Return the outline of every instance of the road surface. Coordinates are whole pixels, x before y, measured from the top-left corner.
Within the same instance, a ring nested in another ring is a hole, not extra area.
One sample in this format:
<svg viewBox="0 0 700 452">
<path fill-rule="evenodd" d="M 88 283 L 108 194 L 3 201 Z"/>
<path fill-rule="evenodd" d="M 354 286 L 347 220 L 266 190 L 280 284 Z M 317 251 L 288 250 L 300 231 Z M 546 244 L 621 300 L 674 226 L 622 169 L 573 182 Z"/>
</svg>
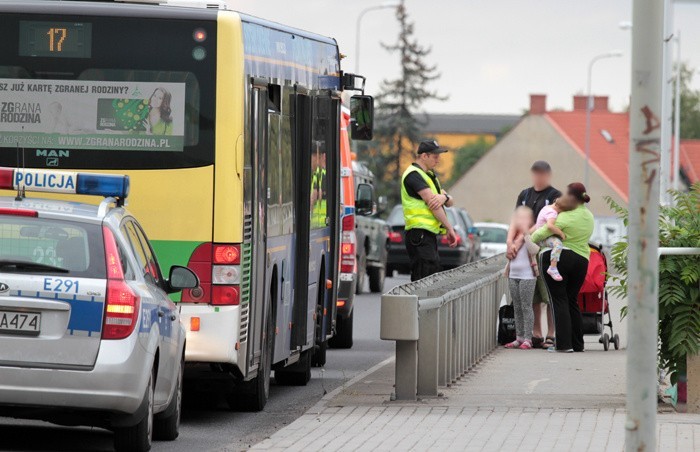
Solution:
<svg viewBox="0 0 700 452">
<path fill-rule="evenodd" d="M 351 350 L 329 350 L 325 369 L 313 369 L 312 379 L 306 387 L 288 387 L 272 384 L 270 399 L 264 411 L 259 413 L 230 412 L 223 404 L 216 406 L 209 404 L 195 408 L 186 407 L 183 412 L 180 436 L 176 442 L 154 442 L 153 451 L 241 451 L 264 439 L 300 416 L 324 395 L 358 374 L 391 356 L 393 352 L 393 343 L 379 340 L 380 297 L 376 294 L 364 294 L 355 298 L 354 345 Z M 112 451 L 112 433 L 98 428 L 69 428 L 41 422 L 0 418 L 0 451 Z M 407 281 L 405 277 L 387 279 L 385 289 Z"/>
</svg>

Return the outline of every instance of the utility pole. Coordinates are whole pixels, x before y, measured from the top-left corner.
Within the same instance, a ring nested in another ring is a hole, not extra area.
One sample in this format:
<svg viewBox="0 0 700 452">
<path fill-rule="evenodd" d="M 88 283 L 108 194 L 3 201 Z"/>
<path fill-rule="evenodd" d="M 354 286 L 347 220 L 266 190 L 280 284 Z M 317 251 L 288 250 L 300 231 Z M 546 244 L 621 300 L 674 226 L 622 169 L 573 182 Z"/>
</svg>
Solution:
<svg viewBox="0 0 700 452">
<path fill-rule="evenodd" d="M 657 0 L 633 0 L 632 56 L 630 123 L 629 194 L 628 311 L 627 385 L 626 452 L 656 451 L 657 374 L 658 308 L 658 234 L 661 134 L 662 85 L 667 82 L 662 70 L 664 39 L 664 3 Z"/>
<path fill-rule="evenodd" d="M 681 93 L 681 74 L 682 70 L 681 49 L 681 33 L 679 29 L 676 33 L 675 40 L 677 45 L 675 83 L 674 128 L 674 143 L 673 160 L 674 164 L 673 179 L 673 190 L 680 190 L 680 115 Z"/>
</svg>

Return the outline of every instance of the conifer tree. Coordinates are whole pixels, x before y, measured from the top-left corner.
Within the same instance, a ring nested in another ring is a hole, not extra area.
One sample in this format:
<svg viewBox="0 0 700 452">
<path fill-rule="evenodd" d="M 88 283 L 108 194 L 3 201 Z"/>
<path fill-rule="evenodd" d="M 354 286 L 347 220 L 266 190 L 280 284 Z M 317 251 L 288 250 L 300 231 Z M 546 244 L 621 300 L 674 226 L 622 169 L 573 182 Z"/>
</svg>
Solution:
<svg viewBox="0 0 700 452">
<path fill-rule="evenodd" d="M 378 192 L 388 197 L 390 205 L 400 201 L 400 183 L 402 172 L 409 163 L 417 145 L 421 138 L 421 124 L 418 118 L 424 103 L 431 99 L 446 99 L 428 86 L 441 76 L 437 71 L 437 66 L 429 64 L 425 61 L 432 49 L 419 44 L 414 35 L 414 23 L 409 19 L 405 4 L 403 0 L 396 10 L 396 16 L 401 29 L 395 43 L 382 45 L 390 54 L 398 54 L 401 70 L 398 78 L 383 81 L 376 99 L 375 140 L 360 153 L 361 158 L 367 160 L 376 177 Z"/>
</svg>

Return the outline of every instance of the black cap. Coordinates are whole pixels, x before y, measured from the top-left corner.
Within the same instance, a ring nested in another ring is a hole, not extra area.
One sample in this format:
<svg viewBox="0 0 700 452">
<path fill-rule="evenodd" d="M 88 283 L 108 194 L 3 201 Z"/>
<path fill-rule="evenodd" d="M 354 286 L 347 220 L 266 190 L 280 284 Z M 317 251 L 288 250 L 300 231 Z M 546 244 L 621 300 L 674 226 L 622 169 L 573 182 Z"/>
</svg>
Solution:
<svg viewBox="0 0 700 452">
<path fill-rule="evenodd" d="M 533 163 L 531 167 L 531 171 L 538 172 L 551 172 L 551 167 L 549 163 L 545 161 L 541 160 L 538 160 Z"/>
<path fill-rule="evenodd" d="M 434 140 L 426 140 L 421 142 L 418 148 L 417 154 L 422 154 L 427 153 L 438 154 L 447 152 L 447 149 L 441 148 L 438 143 Z"/>
</svg>

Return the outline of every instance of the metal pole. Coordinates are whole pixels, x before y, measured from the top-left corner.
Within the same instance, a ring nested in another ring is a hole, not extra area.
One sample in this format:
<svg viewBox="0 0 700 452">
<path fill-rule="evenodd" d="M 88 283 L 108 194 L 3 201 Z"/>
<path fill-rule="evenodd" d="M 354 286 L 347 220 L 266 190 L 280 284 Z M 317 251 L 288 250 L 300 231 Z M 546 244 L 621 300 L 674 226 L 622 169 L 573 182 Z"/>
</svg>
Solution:
<svg viewBox="0 0 700 452">
<path fill-rule="evenodd" d="M 672 0 L 664 0 L 663 47 L 663 60 L 662 67 L 663 71 L 662 86 L 661 125 L 661 154 L 659 179 L 660 181 L 660 202 L 663 206 L 669 204 L 668 188 L 670 188 L 671 172 L 671 152 L 672 136 L 671 132 L 673 123 L 672 113 L 673 109 L 671 93 L 671 84 L 673 79 L 672 72 L 672 43 L 673 11 Z"/>
<path fill-rule="evenodd" d="M 656 0 L 633 0 L 633 11 L 630 125 L 629 186 L 629 199 L 628 312 L 627 387 L 626 452 L 656 451 L 657 371 L 658 310 L 658 268 L 659 160 L 660 156 L 662 87 L 664 80 L 662 70 L 663 52 L 664 4 Z"/>
<path fill-rule="evenodd" d="M 675 38 L 677 46 L 675 84 L 675 90 L 674 139 L 674 147 L 673 160 L 674 164 L 673 183 L 673 189 L 677 191 L 680 187 L 680 116 L 681 94 L 681 69 L 682 65 L 681 54 L 681 32 L 678 30 Z"/>
<path fill-rule="evenodd" d="M 359 66 L 361 45 L 360 47 L 361 29 L 361 23 L 362 19 L 366 13 L 371 11 L 389 8 L 395 8 L 399 6 L 401 2 L 395 1 L 387 2 L 374 6 L 366 8 L 360 12 L 357 18 L 356 23 L 356 30 L 355 53 L 355 74 L 359 74 L 360 67 Z"/>
<path fill-rule="evenodd" d="M 590 164 L 590 140 L 591 118 L 592 102 L 591 95 L 592 73 L 593 64 L 597 61 L 597 56 L 590 61 L 588 68 L 587 79 L 586 115 L 585 138 L 585 152 L 586 160 L 585 164 L 584 183 L 585 187 L 590 190 L 589 182 Z"/>
<path fill-rule="evenodd" d="M 589 63 L 588 67 L 587 80 L 586 103 L 586 116 L 585 139 L 585 160 L 584 184 L 589 190 L 590 158 L 590 151 L 591 117 L 591 112 L 593 108 L 593 100 L 591 88 L 592 84 L 592 72 L 594 64 L 601 59 L 617 57 L 623 56 L 620 51 L 615 51 L 595 56 Z"/>
</svg>

